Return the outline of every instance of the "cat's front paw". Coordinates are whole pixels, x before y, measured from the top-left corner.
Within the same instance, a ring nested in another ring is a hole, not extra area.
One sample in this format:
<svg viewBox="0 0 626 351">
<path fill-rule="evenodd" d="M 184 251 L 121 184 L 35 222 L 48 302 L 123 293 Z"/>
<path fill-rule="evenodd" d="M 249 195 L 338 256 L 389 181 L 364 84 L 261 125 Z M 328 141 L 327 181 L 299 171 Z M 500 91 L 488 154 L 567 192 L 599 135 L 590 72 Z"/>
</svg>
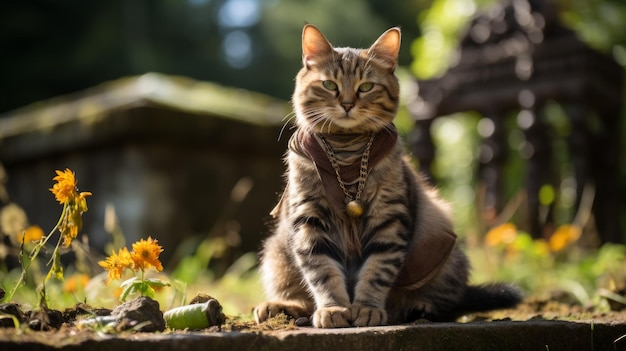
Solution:
<svg viewBox="0 0 626 351">
<path fill-rule="evenodd" d="M 356 327 L 376 326 L 383 325 L 387 324 L 387 314 L 385 310 L 380 308 L 364 306 L 356 305 L 351 306 L 351 313 L 353 321 L 352 325 Z"/>
<path fill-rule="evenodd" d="M 325 307 L 317 309 L 313 314 L 312 319 L 312 323 L 314 327 L 321 328 L 331 328 L 350 327 L 351 316 L 351 312 L 349 308 L 338 306 L 334 306 L 330 307 Z"/>
<path fill-rule="evenodd" d="M 306 308 L 301 304 L 296 302 L 286 301 L 273 301 L 269 302 L 265 302 L 257 306 L 254 310 L 254 315 L 256 323 L 260 323 L 266 320 L 279 314 L 280 313 L 284 313 L 296 319 L 303 316 L 307 316 L 310 312 L 307 313 Z"/>
</svg>

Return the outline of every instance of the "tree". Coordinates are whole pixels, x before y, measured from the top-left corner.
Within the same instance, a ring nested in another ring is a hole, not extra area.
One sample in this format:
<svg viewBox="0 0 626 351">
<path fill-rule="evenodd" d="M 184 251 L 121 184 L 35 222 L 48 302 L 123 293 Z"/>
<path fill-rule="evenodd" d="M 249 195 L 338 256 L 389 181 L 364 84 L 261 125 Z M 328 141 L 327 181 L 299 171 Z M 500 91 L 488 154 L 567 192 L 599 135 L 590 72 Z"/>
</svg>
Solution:
<svg viewBox="0 0 626 351">
<path fill-rule="evenodd" d="M 415 19 L 418 12 L 427 5 L 429 1 L 375 0 L 318 0 L 314 1 L 288 0 L 180 0 L 176 1 L 118 0 L 91 2 L 76 0 L 54 1 L 44 0 L 0 1 L 0 42 L 4 50 L 0 60 L 0 73 L 3 77 L 0 113 L 35 101 L 84 89 L 107 80 L 153 71 L 211 81 L 262 92 L 288 100 L 293 89 L 293 78 L 301 65 L 300 34 L 304 22 L 317 24 L 336 45 L 367 46 L 389 27 L 402 25 L 404 44 L 400 64 L 410 64 L 410 44 L 419 32 Z"/>
</svg>

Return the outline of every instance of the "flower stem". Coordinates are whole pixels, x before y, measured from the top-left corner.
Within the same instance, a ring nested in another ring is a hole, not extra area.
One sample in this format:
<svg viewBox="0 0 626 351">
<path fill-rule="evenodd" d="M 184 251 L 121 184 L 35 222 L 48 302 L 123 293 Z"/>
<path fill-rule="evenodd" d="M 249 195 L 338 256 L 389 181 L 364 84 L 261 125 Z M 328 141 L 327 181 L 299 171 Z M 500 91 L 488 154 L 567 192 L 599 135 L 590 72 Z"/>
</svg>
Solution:
<svg viewBox="0 0 626 351">
<path fill-rule="evenodd" d="M 140 271 L 141 271 L 140 276 L 141 287 L 143 287 L 140 290 L 140 295 L 143 296 L 144 296 L 144 293 L 146 290 L 144 275 L 145 273 L 143 268 L 141 268 Z"/>
<path fill-rule="evenodd" d="M 43 238 L 38 242 L 29 255 L 30 259 L 26 262 L 22 262 L 22 271 L 20 276 L 10 291 L 5 297 L 4 302 L 10 302 L 14 296 L 17 290 L 23 283 L 26 279 L 26 276 L 31 264 L 37 257 L 40 251 L 46 244 L 51 237 L 54 232 L 58 229 L 63 220 L 66 215 L 66 211 L 68 204 L 64 204 L 62 213 L 57 223 L 47 236 Z M 23 252 L 23 245 L 21 250 Z"/>
</svg>

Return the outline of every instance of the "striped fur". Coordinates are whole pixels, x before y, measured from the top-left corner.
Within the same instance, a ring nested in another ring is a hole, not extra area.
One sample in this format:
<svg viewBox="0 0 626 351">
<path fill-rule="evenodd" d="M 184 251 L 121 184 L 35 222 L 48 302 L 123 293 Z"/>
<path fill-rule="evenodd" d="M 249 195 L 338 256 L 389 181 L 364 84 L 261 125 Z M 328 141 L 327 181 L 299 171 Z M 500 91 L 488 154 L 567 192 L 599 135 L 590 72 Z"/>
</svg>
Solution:
<svg viewBox="0 0 626 351">
<path fill-rule="evenodd" d="M 285 312 L 294 317 L 308 316 L 315 327 L 369 326 L 402 323 L 421 318 L 436 320 L 452 320 L 468 306 L 467 301 L 480 301 L 482 296 L 490 297 L 483 306 L 472 305 L 471 309 L 488 309 L 512 306 L 521 298 L 516 289 L 502 284 L 479 287 L 468 287 L 468 260 L 456 246 L 439 273 L 425 285 L 416 289 L 404 289 L 394 286 L 409 249 L 420 236 L 454 231 L 445 206 L 434 190 L 427 187 L 405 158 L 402 143 L 398 140 L 390 153 L 373 167 L 368 176 L 362 199 L 365 214 L 354 220 L 332 206 L 313 161 L 292 147 L 286 156 L 287 170 L 286 177 L 287 185 L 275 213 L 276 221 L 273 235 L 265 241 L 260 269 L 269 301 L 256 307 L 255 318 L 258 323 L 280 312 Z M 399 86 L 394 73 L 400 41 L 399 29 L 393 28 L 384 33 L 369 49 L 333 48 L 315 27 L 306 25 L 303 32 L 303 67 L 297 76 L 293 100 L 298 130 L 308 133 L 323 133 L 327 136 L 340 135 L 334 141 L 333 147 L 340 162 L 351 163 L 360 160 L 365 134 L 394 129 L 392 122 L 398 106 Z M 358 90 L 369 82 L 374 83 L 371 89 Z M 359 134 L 352 140 L 345 134 Z"/>
</svg>

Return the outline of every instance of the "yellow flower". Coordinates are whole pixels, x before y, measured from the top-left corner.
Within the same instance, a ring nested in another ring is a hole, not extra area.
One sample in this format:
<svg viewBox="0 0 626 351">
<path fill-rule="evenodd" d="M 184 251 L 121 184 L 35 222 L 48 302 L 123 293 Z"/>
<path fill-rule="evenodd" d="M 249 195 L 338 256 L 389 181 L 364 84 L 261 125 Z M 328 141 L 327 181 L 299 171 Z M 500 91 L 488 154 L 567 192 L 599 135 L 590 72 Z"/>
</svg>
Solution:
<svg viewBox="0 0 626 351">
<path fill-rule="evenodd" d="M 108 274 L 106 282 L 108 284 L 109 281 L 115 279 L 120 279 L 126 268 L 131 268 L 132 264 L 131 255 L 127 248 L 123 247 L 125 248 L 120 249 L 117 256 L 113 250 L 111 255 L 106 258 L 105 261 L 99 261 L 98 264 L 102 267 L 108 270 Z"/>
<path fill-rule="evenodd" d="M 70 221 L 69 223 L 61 228 L 61 231 L 63 239 L 63 246 L 67 248 L 68 247 L 70 246 L 72 241 L 76 238 L 78 234 L 79 226 L 75 224 L 76 223 Z"/>
<path fill-rule="evenodd" d="M 534 239 L 533 252 L 534 254 L 539 257 L 545 257 L 549 255 L 550 254 L 550 250 L 549 243 L 544 239 L 536 239 L 535 241 Z"/>
<path fill-rule="evenodd" d="M 150 267 L 154 267 L 158 271 L 162 271 L 163 267 L 158 258 L 163 249 L 162 247 L 158 245 L 158 240 L 154 240 L 150 237 L 146 240 L 142 239 L 138 242 L 134 243 L 132 246 L 131 258 L 134 264 L 134 271 L 140 270 L 144 271 Z"/>
<path fill-rule="evenodd" d="M 82 227 L 82 213 L 76 211 L 74 206 L 68 206 L 59 226 L 59 230 L 63 239 L 63 243 L 64 247 L 69 247 L 74 238 L 77 238 L 78 232 Z"/>
<path fill-rule="evenodd" d="M 91 196 L 93 194 L 90 192 L 82 192 L 76 196 L 75 200 L 75 206 L 77 211 L 81 213 L 87 212 L 88 209 L 86 203 L 86 198 L 87 196 Z"/>
<path fill-rule="evenodd" d="M 20 244 L 24 241 L 25 243 L 34 242 L 40 240 L 44 235 L 44 233 L 40 226 L 34 225 L 30 226 L 24 230 L 23 234 L 24 235 L 20 234 L 17 239 Z"/>
<path fill-rule="evenodd" d="M 57 176 L 52 179 L 57 182 L 49 189 L 55 196 L 56 200 L 61 204 L 67 204 L 72 199 L 76 196 L 76 185 L 77 185 L 74 172 L 67 168 L 64 172 L 57 170 L 56 171 Z"/>
<path fill-rule="evenodd" d="M 553 234 L 550 238 L 549 243 L 550 250 L 553 252 L 558 252 L 562 250 L 570 244 L 578 240 L 582 233 L 581 228 L 575 225 L 561 225 Z"/>
<path fill-rule="evenodd" d="M 62 235 L 64 247 L 69 247 L 72 241 L 77 237 L 78 233 L 82 227 L 82 214 L 87 211 L 86 197 L 93 195 L 89 192 L 85 192 L 77 193 L 77 183 L 74 172 L 67 168 L 63 171 L 56 170 L 57 176 L 53 178 L 56 182 L 50 190 L 60 204 L 67 205 L 66 210 L 61 221 L 59 229 Z"/>
<path fill-rule="evenodd" d="M 509 244 L 513 242 L 517 234 L 517 229 L 515 225 L 511 223 L 504 223 L 504 224 L 497 226 L 493 228 L 488 231 L 485 237 L 485 241 L 488 246 L 496 246 L 500 244 Z"/>
</svg>

